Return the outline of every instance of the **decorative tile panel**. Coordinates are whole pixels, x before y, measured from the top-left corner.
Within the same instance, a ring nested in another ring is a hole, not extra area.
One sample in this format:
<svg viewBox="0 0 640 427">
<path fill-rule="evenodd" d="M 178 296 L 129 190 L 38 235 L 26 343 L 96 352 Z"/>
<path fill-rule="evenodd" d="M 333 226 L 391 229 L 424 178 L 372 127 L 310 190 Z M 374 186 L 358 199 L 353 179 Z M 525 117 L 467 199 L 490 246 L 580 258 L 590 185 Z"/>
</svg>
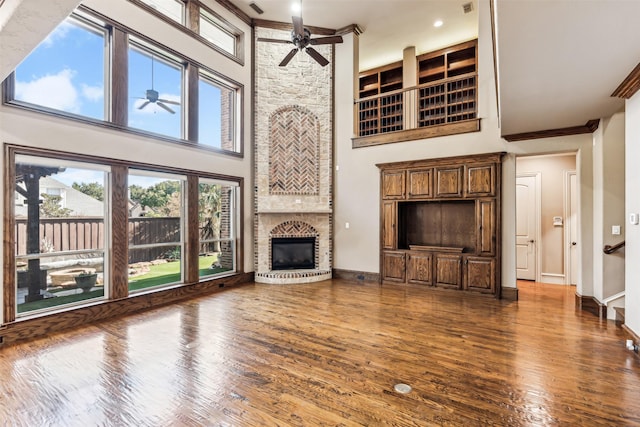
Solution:
<svg viewBox="0 0 640 427">
<path fill-rule="evenodd" d="M 319 149 L 320 131 L 318 119 L 313 113 L 301 106 L 294 105 L 280 108 L 271 115 L 269 122 L 270 134 L 269 157 L 269 194 L 286 194 L 317 195 L 319 190 Z"/>
</svg>

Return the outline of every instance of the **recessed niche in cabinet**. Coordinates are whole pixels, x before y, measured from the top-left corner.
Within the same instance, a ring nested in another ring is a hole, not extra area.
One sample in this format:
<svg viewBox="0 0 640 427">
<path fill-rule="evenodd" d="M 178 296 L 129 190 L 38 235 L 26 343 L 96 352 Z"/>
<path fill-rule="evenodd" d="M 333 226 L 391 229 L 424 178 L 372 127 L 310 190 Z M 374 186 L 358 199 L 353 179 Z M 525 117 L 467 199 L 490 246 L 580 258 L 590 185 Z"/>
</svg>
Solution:
<svg viewBox="0 0 640 427">
<path fill-rule="evenodd" d="M 459 248 L 463 253 L 475 252 L 476 240 L 476 212 L 475 201 L 470 200 L 462 201 L 430 202 L 398 202 L 398 249 L 409 249 L 412 245 L 423 246 L 428 246 L 436 248 Z"/>
</svg>

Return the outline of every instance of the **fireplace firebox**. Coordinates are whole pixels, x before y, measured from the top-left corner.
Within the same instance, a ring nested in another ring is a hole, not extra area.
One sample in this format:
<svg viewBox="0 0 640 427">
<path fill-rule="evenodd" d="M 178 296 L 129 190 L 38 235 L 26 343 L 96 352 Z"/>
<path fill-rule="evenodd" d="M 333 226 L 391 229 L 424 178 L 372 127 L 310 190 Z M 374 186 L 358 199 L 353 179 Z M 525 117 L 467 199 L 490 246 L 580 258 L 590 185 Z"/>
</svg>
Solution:
<svg viewBox="0 0 640 427">
<path fill-rule="evenodd" d="M 272 238 L 271 264 L 272 270 L 307 269 L 315 269 L 315 237 L 293 237 L 291 238 Z"/>
</svg>

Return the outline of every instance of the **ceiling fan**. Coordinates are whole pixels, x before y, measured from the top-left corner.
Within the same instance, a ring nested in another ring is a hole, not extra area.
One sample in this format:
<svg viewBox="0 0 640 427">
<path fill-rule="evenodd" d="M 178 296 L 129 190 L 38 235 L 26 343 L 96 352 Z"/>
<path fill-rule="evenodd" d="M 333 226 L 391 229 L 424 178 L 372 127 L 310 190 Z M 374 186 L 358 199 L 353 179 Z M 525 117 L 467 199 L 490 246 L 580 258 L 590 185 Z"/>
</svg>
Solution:
<svg viewBox="0 0 640 427">
<path fill-rule="evenodd" d="M 151 89 L 147 89 L 146 92 L 145 98 L 137 98 L 146 100 L 137 109 L 141 110 L 150 104 L 155 104 L 172 114 L 176 112 L 165 104 L 181 105 L 179 102 L 160 98 L 158 91 L 154 90 L 154 58 L 152 55 L 151 60 Z"/>
<path fill-rule="evenodd" d="M 292 16 L 293 30 L 291 33 L 291 40 L 285 40 L 266 38 L 258 38 L 257 41 L 265 42 L 291 44 L 295 46 L 285 57 L 280 63 L 279 66 L 283 67 L 287 65 L 296 54 L 299 51 L 303 50 L 323 67 L 330 62 L 319 53 L 319 52 L 308 45 L 317 45 L 341 43 L 343 42 L 342 36 L 335 36 L 323 37 L 312 39 L 310 31 L 304 27 L 302 17 Z"/>
</svg>

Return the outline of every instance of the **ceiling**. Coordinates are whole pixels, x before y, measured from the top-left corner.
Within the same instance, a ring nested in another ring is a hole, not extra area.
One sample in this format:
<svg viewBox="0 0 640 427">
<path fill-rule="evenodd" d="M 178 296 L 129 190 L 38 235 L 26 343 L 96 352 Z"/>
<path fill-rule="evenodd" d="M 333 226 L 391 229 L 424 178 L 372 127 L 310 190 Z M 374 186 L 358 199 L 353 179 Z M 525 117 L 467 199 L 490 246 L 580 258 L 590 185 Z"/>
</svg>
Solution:
<svg viewBox="0 0 640 427">
<path fill-rule="evenodd" d="M 417 55 L 456 43 L 476 38 L 478 33 L 477 0 L 302 0 L 302 16 L 305 26 L 313 26 L 336 29 L 356 24 L 364 31 L 360 38 L 360 71 L 402 60 L 403 49 L 410 46 L 415 46 Z M 235 5 L 252 18 L 283 22 L 291 22 L 292 11 L 290 6 L 294 0 L 231 0 Z M 265 12 L 259 16 L 248 4 L 255 2 Z M 474 5 L 472 12 L 465 14 L 462 5 L 470 2 Z M 432 24 L 437 20 L 443 20 L 443 25 L 436 29 Z"/>
<path fill-rule="evenodd" d="M 640 61 L 640 0 L 495 0 L 501 121 L 501 134 L 505 135 L 585 125 L 590 120 L 609 116 L 623 108 L 624 101 L 609 96 Z M 360 71 L 403 59 L 402 50 L 408 46 L 415 46 L 418 54 L 477 37 L 478 33 L 478 0 L 473 0 L 473 12 L 465 15 L 461 6 L 468 0 L 303 0 L 302 16 L 306 25 L 337 29 L 356 23 L 365 31 L 360 37 Z M 290 23 L 290 0 L 230 0 L 250 17 Z M 248 6 L 254 1 L 265 11 L 260 16 Z M 439 18 L 445 22 L 441 28 L 435 28 L 432 23 Z"/>
<path fill-rule="evenodd" d="M 625 107 L 623 100 L 610 96 L 640 61 L 640 0 L 556 0 L 552 1 L 526 0 L 513 1 L 496 0 L 501 123 L 501 135 L 585 125 L 590 120 L 609 116 Z"/>
</svg>

